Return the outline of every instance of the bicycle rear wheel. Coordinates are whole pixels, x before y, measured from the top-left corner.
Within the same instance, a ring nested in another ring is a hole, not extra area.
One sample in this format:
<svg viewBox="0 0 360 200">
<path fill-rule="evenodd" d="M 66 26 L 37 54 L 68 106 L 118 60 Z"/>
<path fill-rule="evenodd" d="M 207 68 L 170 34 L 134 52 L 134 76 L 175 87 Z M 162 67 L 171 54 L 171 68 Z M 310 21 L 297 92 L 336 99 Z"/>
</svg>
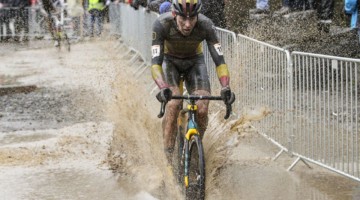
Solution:
<svg viewBox="0 0 360 200">
<path fill-rule="evenodd" d="M 187 189 L 186 187 L 186 199 L 196 199 L 203 200 L 205 197 L 205 163 L 203 147 L 202 142 L 199 135 L 193 135 L 190 140 L 189 143 L 189 164 L 188 168 L 189 172 L 189 185 Z"/>
<path fill-rule="evenodd" d="M 59 52 L 61 49 L 61 37 L 60 33 L 57 33 L 56 39 L 55 40 L 57 41 L 57 45 L 55 46 Z"/>
<path fill-rule="evenodd" d="M 66 33 L 64 33 L 65 45 L 67 50 L 70 52 L 71 49 L 70 44 L 70 39 Z"/>
</svg>

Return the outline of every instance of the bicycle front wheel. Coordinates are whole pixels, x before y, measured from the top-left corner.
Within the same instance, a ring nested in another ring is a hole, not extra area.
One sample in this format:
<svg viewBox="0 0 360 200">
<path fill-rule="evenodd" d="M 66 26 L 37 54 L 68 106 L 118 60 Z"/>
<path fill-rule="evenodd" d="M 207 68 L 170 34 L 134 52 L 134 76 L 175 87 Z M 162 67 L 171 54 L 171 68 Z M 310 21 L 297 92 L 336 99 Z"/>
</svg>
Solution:
<svg viewBox="0 0 360 200">
<path fill-rule="evenodd" d="M 188 168 L 189 172 L 188 183 L 189 183 L 187 188 L 186 189 L 186 199 L 196 199 L 203 200 L 205 197 L 205 163 L 203 147 L 201 139 L 199 135 L 193 135 L 190 140 L 189 143 L 189 164 Z"/>
</svg>

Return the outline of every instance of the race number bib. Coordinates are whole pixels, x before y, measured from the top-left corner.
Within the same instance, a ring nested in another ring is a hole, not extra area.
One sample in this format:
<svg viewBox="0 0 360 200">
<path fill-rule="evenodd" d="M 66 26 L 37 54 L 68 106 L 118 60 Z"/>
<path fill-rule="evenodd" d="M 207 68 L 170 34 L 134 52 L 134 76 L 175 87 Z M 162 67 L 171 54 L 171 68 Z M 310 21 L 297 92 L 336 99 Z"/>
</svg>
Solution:
<svg viewBox="0 0 360 200">
<path fill-rule="evenodd" d="M 218 44 L 214 44 L 214 47 L 216 51 L 218 54 L 218 55 L 223 56 L 222 48 L 220 43 L 216 43 Z"/>
<path fill-rule="evenodd" d="M 152 48 L 152 58 L 154 58 L 160 56 L 160 45 L 154 45 L 150 48 Z"/>
</svg>

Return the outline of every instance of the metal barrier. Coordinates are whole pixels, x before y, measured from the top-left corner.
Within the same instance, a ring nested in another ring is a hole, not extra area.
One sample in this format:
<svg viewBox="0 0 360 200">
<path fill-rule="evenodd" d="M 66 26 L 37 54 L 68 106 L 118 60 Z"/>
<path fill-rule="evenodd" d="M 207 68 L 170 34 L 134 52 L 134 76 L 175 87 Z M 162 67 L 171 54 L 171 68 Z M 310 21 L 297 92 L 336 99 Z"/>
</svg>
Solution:
<svg viewBox="0 0 360 200">
<path fill-rule="evenodd" d="M 360 115 L 360 80 L 359 59 L 353 59 L 336 57 L 298 52 L 291 53 L 284 49 L 241 35 L 236 36 L 233 32 L 218 28 L 216 30 L 224 51 L 225 59 L 229 66 L 231 74 L 231 85 L 237 96 L 235 108 L 235 113 L 241 113 L 241 109 L 259 109 L 270 114 L 264 119 L 253 124 L 259 131 L 263 135 L 280 148 L 279 153 L 273 158 L 276 159 L 284 151 L 297 157 L 288 170 L 292 169 L 298 161 L 311 162 L 360 182 L 360 149 L 359 145 Z M 136 11 L 128 5 L 120 4 L 120 26 L 120 33 L 124 42 L 137 50 L 132 50 L 142 58 L 146 64 L 139 67 L 143 70 L 150 64 L 151 58 L 150 52 L 151 40 L 151 27 L 158 15 L 154 13 L 148 13 L 142 8 Z M 218 79 L 214 65 L 205 43 L 203 44 L 204 54 L 213 93 L 219 89 Z"/>
<path fill-rule="evenodd" d="M 241 71 L 238 76 L 233 78 L 239 86 L 236 91 L 239 108 L 246 109 L 258 109 L 270 112 L 270 115 L 256 125 L 257 129 L 265 136 L 269 138 L 278 146 L 283 150 L 289 150 L 285 147 L 290 147 L 291 139 L 289 136 L 289 126 L 291 122 L 291 112 L 288 112 L 292 105 L 289 100 L 291 95 L 291 86 L 292 82 L 290 74 L 291 70 L 290 54 L 287 50 L 261 42 L 243 35 L 237 35 L 238 46 L 239 64 L 236 69 Z"/>
<path fill-rule="evenodd" d="M 299 52 L 292 52 L 292 56 L 294 69 L 293 73 L 294 79 L 293 91 L 294 91 L 293 102 L 293 111 L 294 117 L 292 123 L 293 150 L 295 154 L 298 154 L 299 158 L 313 162 L 339 173 L 360 181 L 360 119 L 360 60 Z"/>
<path fill-rule="evenodd" d="M 138 10 L 134 10 L 133 8 L 128 5 L 121 4 L 120 9 L 120 21 L 122 27 L 121 30 L 121 35 L 123 40 L 127 45 L 131 46 L 135 49 L 140 53 L 143 60 L 149 65 L 151 61 L 151 52 L 150 50 L 152 38 L 152 25 L 158 16 L 158 14 L 152 12 L 148 12 L 143 8 L 139 8 Z"/>
<path fill-rule="evenodd" d="M 47 13 L 42 12 L 39 6 L 34 8 L 30 8 L 28 9 L 29 13 L 29 36 L 36 37 L 42 37 L 50 34 L 47 27 L 48 26 L 45 18 L 46 14 Z"/>
<path fill-rule="evenodd" d="M 110 34 L 115 35 L 121 35 L 121 25 L 122 27 L 121 20 L 123 18 L 119 17 L 121 16 L 120 9 L 121 11 L 120 4 L 116 3 L 112 3 L 109 7 L 109 19 L 111 23 L 110 22 L 111 27 L 110 30 Z"/>
<path fill-rule="evenodd" d="M 20 36 L 20 35 L 23 30 L 25 34 L 29 34 L 29 27 L 30 13 L 31 9 L 27 8 L 5 7 L 7 8 L 1 8 L 0 11 L 0 35 L 3 39 L 3 37 L 7 37 Z"/>
</svg>

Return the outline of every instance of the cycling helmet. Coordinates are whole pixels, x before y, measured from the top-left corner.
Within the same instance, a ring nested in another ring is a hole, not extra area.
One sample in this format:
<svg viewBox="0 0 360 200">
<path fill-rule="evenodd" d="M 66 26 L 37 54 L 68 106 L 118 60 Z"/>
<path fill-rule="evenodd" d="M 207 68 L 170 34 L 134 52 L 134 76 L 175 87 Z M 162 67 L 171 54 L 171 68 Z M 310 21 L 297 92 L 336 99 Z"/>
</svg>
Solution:
<svg viewBox="0 0 360 200">
<path fill-rule="evenodd" d="M 173 7 L 173 12 L 174 10 L 175 14 L 180 15 L 186 17 L 190 17 L 195 16 L 200 13 L 201 7 L 202 7 L 202 3 L 201 0 L 174 0 L 172 1 Z"/>
</svg>

